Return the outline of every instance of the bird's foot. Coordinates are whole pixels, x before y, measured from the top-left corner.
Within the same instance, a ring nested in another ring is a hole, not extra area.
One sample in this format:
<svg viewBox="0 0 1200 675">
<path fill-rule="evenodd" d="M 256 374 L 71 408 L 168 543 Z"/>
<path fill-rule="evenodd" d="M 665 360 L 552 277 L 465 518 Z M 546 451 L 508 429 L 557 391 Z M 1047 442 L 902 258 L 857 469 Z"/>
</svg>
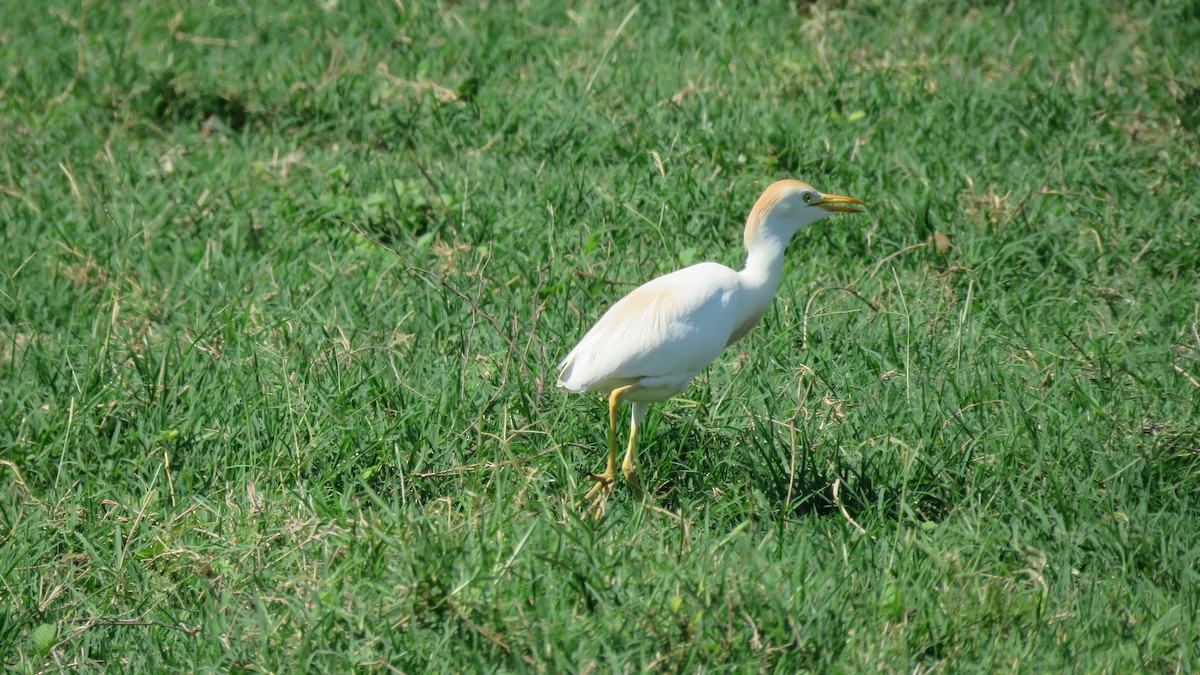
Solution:
<svg viewBox="0 0 1200 675">
<path fill-rule="evenodd" d="M 603 515 L 605 504 L 613 489 L 616 477 L 615 471 L 610 470 L 600 474 L 588 474 L 587 478 L 595 483 L 584 497 L 584 502 L 591 502 L 587 509 L 587 513 L 593 515 L 597 518 Z"/>
<path fill-rule="evenodd" d="M 642 501 L 645 497 L 645 493 L 640 483 L 637 470 L 628 460 L 623 466 L 623 473 L 632 490 L 635 500 Z"/>
</svg>

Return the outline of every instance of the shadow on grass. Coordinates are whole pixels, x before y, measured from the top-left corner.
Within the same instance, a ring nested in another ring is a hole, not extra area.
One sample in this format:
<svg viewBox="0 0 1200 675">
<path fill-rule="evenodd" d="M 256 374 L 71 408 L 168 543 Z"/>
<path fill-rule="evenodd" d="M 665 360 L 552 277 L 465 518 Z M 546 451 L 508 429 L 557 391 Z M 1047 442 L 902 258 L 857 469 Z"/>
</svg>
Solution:
<svg viewBox="0 0 1200 675">
<path fill-rule="evenodd" d="M 957 480 L 948 476 L 942 465 L 929 461 L 914 461 L 906 474 L 893 458 L 867 456 L 858 462 L 850 461 L 840 447 L 830 447 L 822 453 L 798 451 L 793 459 L 791 449 L 779 439 L 751 431 L 699 431 L 691 427 L 661 428 L 655 441 L 664 462 L 670 461 L 670 468 L 655 472 L 662 481 L 656 490 L 658 505 L 669 510 L 683 509 L 700 494 L 743 503 L 737 510 L 749 515 L 795 518 L 805 516 L 847 516 L 858 520 L 860 514 L 912 519 L 920 522 L 940 520 L 952 511 L 963 495 Z M 725 452 L 713 452 L 713 448 L 726 448 Z"/>
</svg>

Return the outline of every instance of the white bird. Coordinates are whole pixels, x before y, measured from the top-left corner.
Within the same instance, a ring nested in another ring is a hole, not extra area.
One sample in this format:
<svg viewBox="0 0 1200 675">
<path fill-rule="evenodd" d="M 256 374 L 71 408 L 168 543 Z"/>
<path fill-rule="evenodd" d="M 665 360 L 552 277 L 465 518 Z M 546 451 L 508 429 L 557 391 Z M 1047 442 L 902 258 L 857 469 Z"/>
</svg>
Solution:
<svg viewBox="0 0 1200 675">
<path fill-rule="evenodd" d="M 587 476 L 596 483 L 583 499 L 594 499 L 591 508 L 600 511 L 616 480 L 617 409 L 621 400 L 633 402 L 630 434 L 621 470 L 639 499 L 643 493 L 637 479 L 635 450 L 639 428 L 651 402 L 663 401 L 685 390 L 691 381 L 729 346 L 749 332 L 765 314 L 779 286 L 783 272 L 783 258 L 787 244 L 797 231 L 821 218 L 840 212 L 860 212 L 858 199 L 821 193 L 805 183 L 795 180 L 781 180 L 770 185 L 759 198 L 747 218 L 743 240 L 748 253 L 744 268 L 739 272 L 714 262 L 703 262 L 651 280 L 628 294 L 610 308 L 561 362 L 557 385 L 570 393 L 602 392 L 608 395 L 610 429 L 608 458 L 604 472 Z"/>
</svg>

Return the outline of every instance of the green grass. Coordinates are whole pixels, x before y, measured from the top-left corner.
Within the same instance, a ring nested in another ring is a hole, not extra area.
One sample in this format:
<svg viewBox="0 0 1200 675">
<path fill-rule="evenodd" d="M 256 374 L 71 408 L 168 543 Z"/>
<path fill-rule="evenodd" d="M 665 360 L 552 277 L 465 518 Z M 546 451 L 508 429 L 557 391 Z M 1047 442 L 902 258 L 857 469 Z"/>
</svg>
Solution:
<svg viewBox="0 0 1200 675">
<path fill-rule="evenodd" d="M 1200 5 L 1196 1 L 1023 3 L 867 2 L 475 4 L 336 0 L 328 2 L 0 3 L 0 331 L 0 660 L 8 670 L 205 671 L 487 670 L 608 671 L 1192 671 L 1200 662 L 1200 312 Z M 704 258 L 740 265 L 742 220 L 762 187 L 785 176 L 870 202 L 869 214 L 824 220 L 792 242 L 785 284 L 763 325 L 702 375 L 685 395 L 651 410 L 640 457 L 658 509 L 642 508 L 622 486 L 599 523 L 584 519 L 574 503 L 604 459 L 604 404 L 554 390 L 555 365 L 605 307 L 636 283 Z"/>
</svg>

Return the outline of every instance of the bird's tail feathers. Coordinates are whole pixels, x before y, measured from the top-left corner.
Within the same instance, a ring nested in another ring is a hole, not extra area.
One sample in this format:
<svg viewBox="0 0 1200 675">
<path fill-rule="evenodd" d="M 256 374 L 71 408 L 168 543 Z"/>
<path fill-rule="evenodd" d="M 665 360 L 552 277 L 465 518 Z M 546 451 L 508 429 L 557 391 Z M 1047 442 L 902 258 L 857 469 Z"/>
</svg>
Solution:
<svg viewBox="0 0 1200 675">
<path fill-rule="evenodd" d="M 575 355 L 573 352 L 565 357 L 558 365 L 559 373 L 556 384 L 561 389 L 574 393 L 578 393 L 582 391 L 577 382 L 572 384 L 571 380 L 574 368 L 574 363 Z"/>
</svg>

